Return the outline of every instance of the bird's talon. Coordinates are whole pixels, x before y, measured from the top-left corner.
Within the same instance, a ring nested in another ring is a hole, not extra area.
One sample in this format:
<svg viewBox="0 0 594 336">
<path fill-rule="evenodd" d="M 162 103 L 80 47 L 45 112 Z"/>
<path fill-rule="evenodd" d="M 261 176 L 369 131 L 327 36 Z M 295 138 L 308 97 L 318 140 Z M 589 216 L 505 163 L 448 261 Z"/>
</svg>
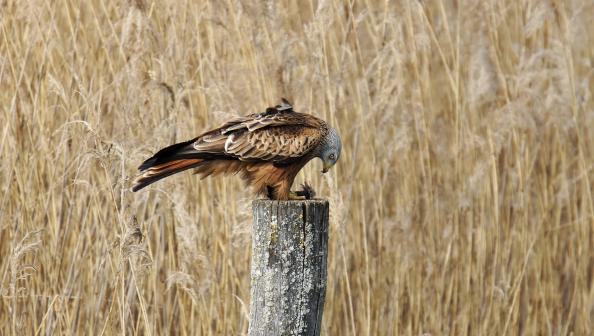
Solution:
<svg viewBox="0 0 594 336">
<path fill-rule="evenodd" d="M 306 200 L 306 197 L 298 194 L 298 193 L 291 191 L 288 198 L 290 200 Z"/>
<path fill-rule="evenodd" d="M 309 200 L 314 199 L 316 194 L 314 189 L 306 182 L 302 184 L 302 190 L 296 192 L 296 195 L 304 197 L 304 199 Z"/>
</svg>

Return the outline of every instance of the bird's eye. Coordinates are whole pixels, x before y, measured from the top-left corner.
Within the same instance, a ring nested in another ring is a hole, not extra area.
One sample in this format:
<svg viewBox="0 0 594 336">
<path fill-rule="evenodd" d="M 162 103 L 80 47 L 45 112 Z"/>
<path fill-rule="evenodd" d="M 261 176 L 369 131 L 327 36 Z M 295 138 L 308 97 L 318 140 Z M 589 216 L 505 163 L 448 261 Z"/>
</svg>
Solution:
<svg viewBox="0 0 594 336">
<path fill-rule="evenodd" d="M 330 154 L 329 157 L 330 160 L 334 160 L 335 159 L 335 155 L 334 154 Z"/>
</svg>

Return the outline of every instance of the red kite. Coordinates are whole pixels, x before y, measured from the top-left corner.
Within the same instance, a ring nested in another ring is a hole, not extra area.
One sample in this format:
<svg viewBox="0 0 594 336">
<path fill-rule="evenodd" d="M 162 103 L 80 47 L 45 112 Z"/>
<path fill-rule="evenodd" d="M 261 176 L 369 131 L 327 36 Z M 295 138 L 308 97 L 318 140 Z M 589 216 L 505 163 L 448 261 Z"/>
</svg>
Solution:
<svg viewBox="0 0 594 336">
<path fill-rule="evenodd" d="M 272 199 L 280 200 L 309 198 L 306 191 L 301 195 L 290 190 L 297 173 L 313 158 L 320 158 L 323 163 L 323 173 L 327 172 L 339 159 L 341 152 L 341 140 L 336 130 L 320 119 L 308 114 L 295 112 L 290 104 L 284 98 L 282 104 L 268 109 L 264 112 L 236 118 L 211 131 L 206 132 L 191 140 L 166 147 L 144 162 L 139 168 L 141 174 L 134 180 L 133 191 L 137 191 L 167 176 L 192 168 L 203 177 L 238 173 L 257 194 L 265 195 Z"/>
</svg>

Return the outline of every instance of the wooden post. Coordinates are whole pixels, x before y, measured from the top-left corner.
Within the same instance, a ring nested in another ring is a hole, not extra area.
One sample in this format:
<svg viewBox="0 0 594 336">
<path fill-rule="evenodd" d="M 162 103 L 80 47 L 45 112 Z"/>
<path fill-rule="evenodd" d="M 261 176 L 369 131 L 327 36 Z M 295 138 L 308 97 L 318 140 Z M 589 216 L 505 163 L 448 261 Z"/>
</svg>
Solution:
<svg viewBox="0 0 594 336">
<path fill-rule="evenodd" d="M 249 336 L 270 335 L 320 335 L 321 325 L 325 296 L 327 272 L 327 253 L 329 206 L 327 200 L 287 201 L 257 200 L 253 202 L 254 223 L 253 228 L 251 278 L 251 300 Z"/>
</svg>

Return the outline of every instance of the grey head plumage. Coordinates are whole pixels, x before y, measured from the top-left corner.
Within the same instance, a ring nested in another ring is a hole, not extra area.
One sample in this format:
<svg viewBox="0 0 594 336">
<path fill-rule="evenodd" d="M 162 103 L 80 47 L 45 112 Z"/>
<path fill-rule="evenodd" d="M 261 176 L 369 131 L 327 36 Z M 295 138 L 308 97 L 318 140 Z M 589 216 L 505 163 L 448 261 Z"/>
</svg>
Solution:
<svg viewBox="0 0 594 336">
<path fill-rule="evenodd" d="M 327 135 L 324 138 L 320 145 L 317 155 L 323 162 L 323 173 L 327 172 L 332 166 L 334 166 L 340 157 L 341 153 L 342 146 L 341 139 L 335 128 L 329 127 Z"/>
</svg>

